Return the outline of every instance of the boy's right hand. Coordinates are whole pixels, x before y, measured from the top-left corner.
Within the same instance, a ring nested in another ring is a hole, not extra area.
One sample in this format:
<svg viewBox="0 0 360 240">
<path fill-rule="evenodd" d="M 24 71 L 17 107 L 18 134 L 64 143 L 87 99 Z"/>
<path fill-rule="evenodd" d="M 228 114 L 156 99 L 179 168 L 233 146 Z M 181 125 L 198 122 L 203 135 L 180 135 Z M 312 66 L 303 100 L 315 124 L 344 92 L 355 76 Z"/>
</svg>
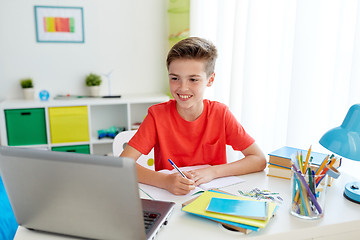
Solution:
<svg viewBox="0 0 360 240">
<path fill-rule="evenodd" d="M 189 172 L 184 172 L 185 176 L 189 179 L 187 179 L 181 176 L 181 174 L 177 173 L 167 175 L 166 178 L 167 185 L 166 186 L 166 190 L 176 195 L 184 195 L 188 194 L 191 190 L 195 189 L 195 183 L 192 179 L 192 174 L 188 173 Z"/>
</svg>

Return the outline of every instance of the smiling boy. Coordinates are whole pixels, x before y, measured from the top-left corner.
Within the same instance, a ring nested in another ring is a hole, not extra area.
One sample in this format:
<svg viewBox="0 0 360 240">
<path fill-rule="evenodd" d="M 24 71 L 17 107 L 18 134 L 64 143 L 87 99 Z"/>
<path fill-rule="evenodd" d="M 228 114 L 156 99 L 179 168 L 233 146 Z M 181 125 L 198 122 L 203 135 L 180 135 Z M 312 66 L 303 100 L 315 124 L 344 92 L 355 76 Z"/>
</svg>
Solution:
<svg viewBox="0 0 360 240">
<path fill-rule="evenodd" d="M 148 114 L 137 132 L 122 153 L 121 156 L 130 157 L 136 160 L 143 154 L 148 154 L 154 147 L 156 172 L 137 165 L 138 181 L 165 189 L 176 195 L 186 194 L 200 184 L 216 178 L 235 175 L 240 175 L 264 170 L 266 163 L 265 156 L 252 138 L 235 118 L 226 105 L 215 101 L 203 99 L 206 88 L 212 86 L 215 76 L 214 70 L 217 53 L 216 47 L 210 42 L 202 38 L 190 37 L 179 42 L 172 47 L 168 54 L 167 63 L 170 91 L 174 99 L 167 102 L 155 105 L 149 108 Z M 171 159 L 179 167 L 209 164 L 211 167 L 185 172 L 186 178 L 177 173 L 168 175 L 157 171 L 163 169 L 174 169 L 167 159 Z M 231 145 L 234 149 L 243 152 L 244 158 L 231 163 L 227 163 L 226 154 L 226 145 Z"/>
</svg>

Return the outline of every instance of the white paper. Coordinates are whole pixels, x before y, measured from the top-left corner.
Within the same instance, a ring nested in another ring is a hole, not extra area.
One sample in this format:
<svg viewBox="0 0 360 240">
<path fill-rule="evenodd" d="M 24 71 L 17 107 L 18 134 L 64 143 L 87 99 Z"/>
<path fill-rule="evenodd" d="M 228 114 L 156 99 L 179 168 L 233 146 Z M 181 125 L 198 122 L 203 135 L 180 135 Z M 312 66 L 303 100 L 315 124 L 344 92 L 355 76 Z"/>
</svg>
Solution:
<svg viewBox="0 0 360 240">
<path fill-rule="evenodd" d="M 171 193 L 164 189 L 141 183 L 139 183 L 139 188 L 146 194 L 150 197 L 156 200 L 172 201 L 185 200 L 192 197 L 195 193 L 206 190 L 212 189 L 216 189 L 232 185 L 246 181 L 236 176 L 231 176 L 225 177 L 215 179 L 207 183 L 202 184 L 197 187 L 186 195 L 175 195 Z M 183 171 L 189 171 L 206 167 L 211 165 L 198 165 L 200 166 L 181 167 L 180 170 Z M 176 173 L 178 171 L 174 170 L 162 170 L 158 171 L 168 174 Z"/>
</svg>

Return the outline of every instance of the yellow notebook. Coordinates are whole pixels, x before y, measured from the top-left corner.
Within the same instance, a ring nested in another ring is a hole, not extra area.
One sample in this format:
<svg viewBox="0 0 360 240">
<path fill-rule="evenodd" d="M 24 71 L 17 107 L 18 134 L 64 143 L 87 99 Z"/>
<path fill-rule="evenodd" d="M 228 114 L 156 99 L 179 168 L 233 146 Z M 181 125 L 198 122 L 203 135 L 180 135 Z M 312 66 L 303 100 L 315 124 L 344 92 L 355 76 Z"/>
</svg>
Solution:
<svg viewBox="0 0 360 240">
<path fill-rule="evenodd" d="M 216 192 L 209 191 L 205 191 L 202 195 L 189 204 L 182 208 L 183 211 L 195 214 L 202 216 L 205 216 L 238 223 L 244 224 L 257 227 L 264 228 L 267 224 L 272 216 L 276 207 L 276 204 L 272 202 L 269 202 L 268 207 L 268 217 L 264 220 L 260 220 L 241 217 L 211 212 L 206 211 L 207 208 L 210 202 L 213 197 L 220 198 L 232 199 L 249 200 L 249 199 L 244 197 L 238 196 L 229 195 Z M 256 199 L 252 201 L 257 201 Z"/>
</svg>

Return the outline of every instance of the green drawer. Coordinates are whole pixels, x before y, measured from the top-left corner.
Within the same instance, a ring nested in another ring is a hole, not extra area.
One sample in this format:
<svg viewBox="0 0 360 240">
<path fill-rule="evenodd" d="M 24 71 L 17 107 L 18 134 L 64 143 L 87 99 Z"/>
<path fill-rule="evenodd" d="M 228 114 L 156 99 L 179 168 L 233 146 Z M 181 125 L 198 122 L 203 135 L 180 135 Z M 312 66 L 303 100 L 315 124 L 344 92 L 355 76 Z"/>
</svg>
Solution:
<svg viewBox="0 0 360 240">
<path fill-rule="evenodd" d="M 90 149 L 89 145 L 73 145 L 71 146 L 66 146 L 56 147 L 52 147 L 52 151 L 70 152 L 80 153 L 89 154 L 90 154 Z"/>
<path fill-rule="evenodd" d="M 5 110 L 5 114 L 7 134 L 8 144 L 10 146 L 28 145 L 47 144 L 46 126 L 45 117 L 45 112 L 44 108 L 34 108 L 32 109 L 17 109 Z"/>
</svg>

